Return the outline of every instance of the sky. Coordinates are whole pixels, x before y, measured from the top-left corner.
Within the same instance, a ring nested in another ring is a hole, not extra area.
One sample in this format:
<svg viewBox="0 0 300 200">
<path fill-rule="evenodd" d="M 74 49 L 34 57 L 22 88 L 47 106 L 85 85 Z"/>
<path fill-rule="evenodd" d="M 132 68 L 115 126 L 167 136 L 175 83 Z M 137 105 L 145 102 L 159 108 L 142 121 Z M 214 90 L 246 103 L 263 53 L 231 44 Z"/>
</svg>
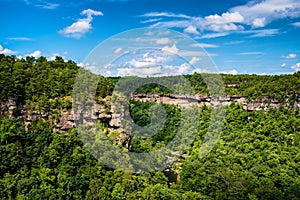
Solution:
<svg viewBox="0 0 300 200">
<path fill-rule="evenodd" d="M 197 44 L 189 44 L 204 49 L 215 64 L 219 72 L 231 74 L 286 74 L 300 71 L 300 0 L 256 0 L 252 1 L 238 0 L 207 1 L 199 0 L 84 0 L 0 0 L 1 27 L 0 32 L 0 53 L 21 57 L 30 56 L 44 56 L 51 60 L 58 56 L 75 61 L 80 64 L 85 62 L 90 53 L 100 44 L 108 40 L 112 41 L 112 37 L 125 31 L 140 28 L 168 29 L 179 33 L 194 40 Z M 129 57 L 125 63 L 127 68 L 121 68 L 128 70 L 129 64 L 145 69 L 156 62 L 160 56 L 156 53 L 146 53 L 142 51 L 143 56 L 140 51 L 137 58 Z M 179 47 L 178 41 L 173 41 L 174 37 L 167 34 L 156 34 L 155 38 L 156 42 L 162 50 L 167 49 L 173 53 L 184 52 Z M 193 55 L 188 62 L 191 65 L 202 59 L 198 55 Z M 119 54 L 125 47 L 117 47 L 118 41 L 114 40 L 116 45 L 113 53 Z M 182 70 L 188 67 L 179 62 L 177 70 Z M 168 66 L 172 65 L 168 59 Z"/>
</svg>

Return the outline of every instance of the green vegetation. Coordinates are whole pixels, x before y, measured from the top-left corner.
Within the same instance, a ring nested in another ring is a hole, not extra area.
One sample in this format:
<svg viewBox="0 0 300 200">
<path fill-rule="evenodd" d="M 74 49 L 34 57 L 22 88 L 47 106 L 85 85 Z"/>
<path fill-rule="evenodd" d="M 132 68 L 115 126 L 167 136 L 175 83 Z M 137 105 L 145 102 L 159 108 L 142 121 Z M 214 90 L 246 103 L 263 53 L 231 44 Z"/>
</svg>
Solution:
<svg viewBox="0 0 300 200">
<path fill-rule="evenodd" d="M 5 116 L 0 116 L 0 199 L 105 199 L 109 200 L 134 199 L 164 200 L 181 199 L 295 199 L 300 199 L 300 109 L 283 108 L 272 109 L 267 112 L 260 111 L 246 112 L 238 104 L 231 104 L 227 110 L 225 125 L 221 134 L 220 139 L 209 154 L 203 158 L 199 159 L 199 150 L 209 126 L 211 117 L 211 108 L 204 106 L 200 108 L 200 121 L 195 140 L 181 160 L 173 165 L 170 171 L 158 171 L 139 174 L 132 174 L 108 168 L 98 161 L 84 148 L 76 129 L 71 129 L 66 132 L 54 133 L 51 129 L 51 122 L 40 119 L 32 122 L 25 131 L 24 121 L 17 119 L 10 119 Z M 37 59 L 30 57 L 20 60 L 10 56 L 0 55 L 0 99 L 3 103 L 10 98 L 16 99 L 18 105 L 36 105 L 47 111 L 52 111 L 52 115 L 59 115 L 60 108 L 71 108 L 70 101 L 68 97 L 72 95 L 72 87 L 79 67 L 72 61 L 65 61 L 59 57 L 53 61 L 48 61 L 42 57 Z M 300 87 L 300 72 L 291 75 L 273 76 L 241 75 L 222 75 L 228 94 L 240 94 L 252 99 L 268 97 L 280 100 L 284 100 L 288 94 L 292 102 L 299 93 Z M 181 108 L 171 105 L 163 105 L 166 111 L 167 117 L 165 125 L 152 138 L 142 139 L 134 136 L 131 141 L 132 151 L 139 152 L 148 152 L 162 147 L 170 141 L 176 133 L 180 119 Z M 156 103 L 145 103 L 130 101 L 130 112 L 135 123 L 141 126 L 145 126 L 151 122 L 151 113 L 148 109 Z M 106 78 L 100 77 L 97 92 L 98 101 L 110 94 L 118 78 Z M 205 94 L 209 94 L 199 73 L 186 76 L 191 82 L 196 91 Z M 148 85 L 137 90 L 142 93 L 151 92 L 169 93 L 167 89 L 157 85 Z M 112 137 L 116 137 L 117 132 L 111 132 Z"/>
<path fill-rule="evenodd" d="M 15 98 L 18 104 L 30 103 L 35 102 L 42 106 L 45 109 L 49 108 L 50 100 L 56 100 L 60 102 L 61 98 L 71 95 L 74 82 L 79 67 L 72 61 L 64 61 L 61 57 L 57 57 L 54 61 L 48 61 L 44 56 L 37 59 L 30 57 L 19 59 L 13 56 L 6 56 L 0 53 L 0 98 L 3 102 L 9 98 Z M 227 94 L 233 95 L 238 94 L 250 99 L 261 99 L 266 97 L 283 101 L 288 97 L 290 101 L 294 101 L 296 96 L 300 95 L 300 72 L 289 75 L 264 76 L 254 75 L 222 75 Z M 113 89 L 119 78 L 115 77 L 107 78 L 99 76 L 99 81 L 96 93 L 98 97 L 102 98 L 112 94 Z M 200 74 L 184 75 L 190 82 L 196 93 L 210 95 L 205 82 Z M 172 93 L 168 88 L 155 84 L 149 84 L 135 90 L 138 93 L 161 93 L 165 94 Z M 215 75 L 204 74 L 207 79 L 213 79 Z"/>
<path fill-rule="evenodd" d="M 264 75 L 265 76 L 257 75 L 232 75 L 222 74 L 222 78 L 224 83 L 225 90 L 228 95 L 240 95 L 247 98 L 248 100 L 257 99 L 262 99 L 266 97 L 270 100 L 275 99 L 285 103 L 286 98 L 288 98 L 290 102 L 294 102 L 296 96 L 300 96 L 300 72 L 289 75 L 276 75 L 272 76 Z M 204 94 L 209 96 L 209 92 L 205 82 L 201 74 L 195 73 L 193 75 L 184 75 L 190 82 L 196 93 Z M 151 84 L 140 88 L 135 92 L 140 93 L 156 93 L 169 94 L 173 92 L 164 87 L 155 84 Z M 212 74 L 205 74 L 206 79 L 213 80 L 216 75 Z"/>
<path fill-rule="evenodd" d="M 0 53 L 0 100 L 5 102 L 10 98 L 15 99 L 18 105 L 24 104 L 31 105 L 36 105 L 45 111 L 49 111 L 57 108 L 70 107 L 71 103 L 65 97 L 73 95 L 72 94 L 74 82 L 79 68 L 73 61 L 65 61 L 60 57 L 56 57 L 55 61 L 48 61 L 44 56 L 37 59 L 30 57 L 19 59 L 13 56 L 5 56 Z M 99 76 L 99 82 L 96 93 L 98 97 L 104 97 L 111 94 L 113 86 L 112 80 Z"/>
</svg>

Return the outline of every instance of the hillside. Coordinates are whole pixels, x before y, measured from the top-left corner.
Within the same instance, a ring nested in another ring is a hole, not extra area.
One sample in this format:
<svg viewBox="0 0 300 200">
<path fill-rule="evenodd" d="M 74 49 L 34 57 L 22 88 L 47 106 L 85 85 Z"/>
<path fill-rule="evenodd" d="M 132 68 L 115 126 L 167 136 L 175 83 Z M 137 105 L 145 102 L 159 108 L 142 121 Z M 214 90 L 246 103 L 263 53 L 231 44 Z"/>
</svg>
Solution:
<svg viewBox="0 0 300 200">
<path fill-rule="evenodd" d="M 21 59 L 11 56 L 0 55 L 0 94 L 1 108 L 0 131 L 0 195 L 1 199 L 167 199 L 300 199 L 300 114 L 299 107 L 300 85 L 300 72 L 289 75 L 271 76 L 245 75 L 222 75 L 227 95 L 223 101 L 227 110 L 224 125 L 219 139 L 214 147 L 206 156 L 199 159 L 199 151 L 211 122 L 213 106 L 205 103 L 197 107 L 199 111 L 199 124 L 195 139 L 186 152 L 166 169 L 141 173 L 132 173 L 115 170 L 94 158 L 80 139 L 74 122 L 76 117 L 72 111 L 72 94 L 75 77 L 80 68 L 72 61 L 65 61 L 58 56 L 53 62 L 43 57 L 38 58 L 28 57 Z M 150 152 L 165 147 L 175 137 L 180 125 L 180 116 L 185 108 L 177 105 L 184 95 L 186 99 L 211 102 L 210 94 L 200 74 L 185 75 L 196 92 L 192 98 L 186 94 L 174 94 L 166 88 L 153 84 L 140 87 L 130 100 L 130 114 L 136 124 L 143 127 L 151 123 L 150 107 L 162 103 L 167 115 L 165 124 L 156 134 L 149 138 L 126 135 L 120 124 L 120 119 L 111 105 L 113 88 L 120 77 L 107 78 L 100 76 L 95 98 L 96 106 L 96 123 L 103 128 L 110 142 L 125 152 Z M 252 105 L 259 104 L 255 109 L 247 109 Z M 171 98 L 178 101 L 169 103 Z M 185 132 L 190 132 L 189 126 Z"/>
</svg>

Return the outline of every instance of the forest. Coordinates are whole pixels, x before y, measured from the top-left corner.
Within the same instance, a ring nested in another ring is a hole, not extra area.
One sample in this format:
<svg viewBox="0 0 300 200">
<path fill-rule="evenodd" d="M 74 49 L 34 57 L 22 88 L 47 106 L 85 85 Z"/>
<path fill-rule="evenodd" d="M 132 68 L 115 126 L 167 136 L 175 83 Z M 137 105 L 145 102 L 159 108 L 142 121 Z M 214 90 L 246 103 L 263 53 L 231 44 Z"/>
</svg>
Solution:
<svg viewBox="0 0 300 200">
<path fill-rule="evenodd" d="M 267 112 L 261 111 L 245 111 L 239 104 L 231 104 L 227 107 L 224 125 L 219 140 L 210 152 L 204 157 L 199 159 L 198 154 L 211 120 L 212 108 L 205 106 L 199 107 L 199 126 L 193 142 L 179 161 L 174 163 L 169 170 L 160 170 L 141 173 L 131 173 L 113 169 L 96 160 L 84 146 L 78 135 L 77 129 L 73 128 L 65 132 L 57 133 L 53 132 L 51 126 L 52 122 L 39 119 L 32 121 L 26 130 L 23 120 L 2 115 L 0 119 L 0 199 L 111 199 L 115 200 L 136 199 L 161 200 L 180 199 L 293 199 L 300 199 L 300 108 L 291 108 L 283 106 L 277 109 L 271 109 Z M 51 113 L 58 113 L 64 109 L 71 109 L 73 103 L 65 97 L 71 96 L 75 78 L 79 68 L 74 61 L 66 61 L 59 57 L 51 62 L 44 57 L 35 58 L 29 57 L 19 59 L 14 56 L 0 55 L 0 102 L 4 103 L 13 98 L 19 105 L 34 106 Z M 293 101 L 300 95 L 300 72 L 288 75 L 267 76 L 249 75 L 229 75 L 221 74 L 227 94 L 236 95 L 241 95 L 248 99 L 261 99 L 265 97 L 282 101 Z M 143 139 L 132 137 L 130 151 L 137 152 L 149 152 L 167 145 L 176 133 L 179 125 L 181 108 L 174 105 L 163 105 L 166 111 L 167 119 L 162 129 L 152 137 Z M 135 123 L 141 126 L 145 126 L 151 122 L 149 108 L 156 103 L 146 102 L 130 101 L 130 113 Z M 120 77 L 107 77 L 99 76 L 96 98 L 99 102 L 112 94 L 115 85 Z M 197 93 L 209 95 L 206 85 L 199 73 L 185 75 Z M 170 93 L 169 89 L 156 85 L 148 85 L 138 89 L 136 93 Z M 102 122 L 98 122 L 103 126 L 108 130 L 107 126 Z"/>
</svg>

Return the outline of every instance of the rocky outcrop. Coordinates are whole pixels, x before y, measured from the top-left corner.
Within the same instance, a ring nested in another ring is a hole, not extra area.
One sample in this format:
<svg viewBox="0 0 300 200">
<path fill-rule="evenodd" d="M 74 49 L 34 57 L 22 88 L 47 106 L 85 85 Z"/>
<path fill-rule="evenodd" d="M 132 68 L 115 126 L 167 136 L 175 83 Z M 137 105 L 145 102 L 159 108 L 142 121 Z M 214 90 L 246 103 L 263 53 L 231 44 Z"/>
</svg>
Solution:
<svg viewBox="0 0 300 200">
<path fill-rule="evenodd" d="M 53 131 L 58 132 L 66 131 L 76 126 L 76 121 L 83 119 L 82 123 L 91 124 L 98 120 L 108 125 L 109 130 L 113 131 L 117 130 L 121 135 L 125 128 L 124 128 L 122 123 L 124 116 L 124 112 L 120 111 L 116 112 L 116 108 L 112 105 L 109 109 L 107 106 L 97 104 L 93 104 L 92 112 L 84 112 L 80 110 L 76 113 L 72 110 L 60 110 L 60 112 L 55 114 L 50 112 L 43 111 L 36 107 L 32 107 L 25 105 L 19 107 L 13 99 L 10 99 L 5 102 L 0 102 L 0 115 L 5 115 L 11 118 L 17 118 L 23 120 L 25 123 L 26 128 L 31 122 L 39 119 L 50 120 L 52 124 Z M 243 109 L 249 111 L 260 110 L 267 111 L 271 108 L 278 108 L 283 105 L 295 108 L 300 107 L 300 98 L 297 96 L 293 105 L 289 104 L 288 100 L 281 102 L 277 100 L 268 100 L 268 98 L 260 99 L 249 101 L 240 95 L 228 95 L 224 97 L 215 98 L 213 97 L 199 94 L 193 95 L 179 95 L 141 94 L 131 95 L 131 99 L 143 102 L 153 102 L 165 104 L 171 104 L 189 108 L 195 105 L 200 107 L 204 105 L 209 106 L 229 105 L 231 103 L 237 103 L 241 105 Z M 110 100 L 104 100 L 108 105 Z M 123 135 L 119 142 L 123 142 Z"/>
<path fill-rule="evenodd" d="M 248 111 L 261 110 L 266 111 L 271 108 L 278 108 L 283 105 L 295 108 L 300 107 L 300 103 L 299 98 L 295 98 L 295 102 L 293 105 L 289 104 L 288 99 L 284 102 L 276 100 L 270 100 L 267 98 L 260 99 L 248 101 L 248 100 L 240 95 L 228 95 L 224 97 L 219 97 L 217 98 L 209 96 L 199 94 L 193 95 L 170 95 L 148 94 L 135 94 L 131 96 L 131 99 L 138 101 L 145 102 L 153 102 L 167 104 L 179 105 L 185 107 L 191 107 L 194 105 L 200 106 L 200 107 L 204 105 L 209 106 L 213 106 L 228 105 L 231 103 L 237 103 L 242 105 L 243 109 Z"/>
<path fill-rule="evenodd" d="M 10 118 L 16 118 L 20 119 L 24 121 L 27 129 L 28 124 L 39 119 L 48 120 L 50 121 L 52 125 L 53 131 L 58 132 L 65 131 L 70 129 L 76 126 L 75 120 L 79 121 L 82 116 L 86 120 L 90 119 L 99 120 L 109 125 L 109 128 L 113 128 L 115 130 L 120 128 L 121 120 L 120 116 L 114 113 L 103 106 L 98 104 L 94 104 L 94 112 L 90 112 L 90 116 L 86 115 L 88 113 L 74 113 L 74 111 L 70 109 L 70 110 L 63 109 L 55 112 L 42 110 L 37 107 L 33 106 L 24 105 L 18 106 L 13 98 L 8 100 L 8 101 L 0 103 L 0 116 L 6 115 Z"/>
</svg>

